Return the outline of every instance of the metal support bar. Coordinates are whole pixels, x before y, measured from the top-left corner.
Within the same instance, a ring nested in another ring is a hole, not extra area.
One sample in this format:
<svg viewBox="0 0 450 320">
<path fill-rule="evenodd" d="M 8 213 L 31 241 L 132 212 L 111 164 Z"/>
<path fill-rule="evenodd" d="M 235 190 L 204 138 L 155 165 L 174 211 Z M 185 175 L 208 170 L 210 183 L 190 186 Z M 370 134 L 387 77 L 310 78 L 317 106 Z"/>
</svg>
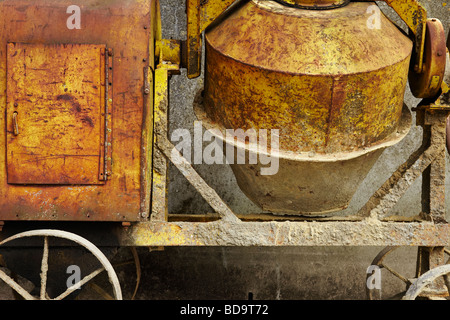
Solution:
<svg viewBox="0 0 450 320">
<path fill-rule="evenodd" d="M 167 159 L 171 160 L 174 164 L 210 205 L 224 220 L 231 222 L 238 222 L 240 221 L 227 205 L 218 195 L 201 177 L 192 167 L 192 166 L 179 152 L 168 139 L 168 111 L 169 107 L 168 100 L 169 95 L 168 84 L 170 75 L 179 71 L 180 53 L 179 44 L 171 40 L 159 40 L 156 46 L 157 52 L 160 62 L 155 72 L 155 95 L 154 118 L 154 144 L 156 147 L 154 153 L 152 203 L 152 221 L 167 221 L 168 215 L 167 209 L 168 207 L 167 177 L 168 165 Z"/>
<path fill-rule="evenodd" d="M 212 222 L 179 222 L 175 223 L 161 222 L 142 222 L 133 224 L 130 228 L 118 230 L 119 243 L 124 246 L 425 246 L 432 247 L 450 245 L 450 226 L 446 224 L 434 224 L 430 222 L 411 222 L 405 223 L 383 222 L 373 219 L 365 219 L 359 222 L 316 222 L 312 221 L 306 222 L 275 222 L 250 222 L 232 223 L 222 220 Z"/>
<path fill-rule="evenodd" d="M 168 209 L 168 193 L 167 176 L 168 164 L 166 159 L 158 148 L 154 148 L 153 153 L 153 164 L 152 187 L 152 202 L 151 221 L 167 221 Z M 155 93 L 154 116 L 154 138 L 153 145 L 157 146 L 162 143 L 161 138 L 167 137 L 168 119 L 167 115 L 168 109 L 168 91 L 169 71 L 165 68 L 159 68 L 155 70 Z"/>
<path fill-rule="evenodd" d="M 416 279 L 422 275 L 430 270 L 442 265 L 446 264 L 445 258 L 444 247 L 440 246 L 434 247 L 418 247 L 418 254 L 416 270 Z M 445 285 L 444 279 L 443 277 L 439 277 L 429 284 L 426 290 L 425 290 L 419 295 L 423 297 L 432 296 L 448 296 L 449 292 Z"/>
<path fill-rule="evenodd" d="M 223 219 L 232 222 L 238 222 L 240 221 L 223 200 L 219 196 L 214 189 L 209 186 L 198 173 L 194 170 L 192 166 L 180 153 L 168 139 L 163 139 L 158 147 L 168 159 L 170 159 L 172 162 L 210 205 Z"/>
<path fill-rule="evenodd" d="M 446 151 L 445 147 L 446 143 L 446 120 L 449 112 L 441 111 L 426 111 L 425 116 L 424 130 L 426 130 L 426 126 L 430 126 L 431 136 L 431 146 L 441 146 L 441 148 L 437 148 L 435 151 L 434 159 L 430 165 L 430 169 L 426 173 L 425 181 L 430 183 L 423 186 L 423 193 L 427 193 L 426 200 L 429 200 L 429 211 L 424 212 L 433 222 L 438 223 L 445 222 L 446 209 L 445 208 L 445 184 L 446 162 Z"/>
<path fill-rule="evenodd" d="M 202 43 L 201 38 L 202 33 L 210 24 L 233 4 L 236 0 L 209 1 L 197 0 L 186 0 L 187 18 L 187 74 L 189 78 L 194 78 L 199 76 L 201 72 Z"/>
<path fill-rule="evenodd" d="M 376 191 L 365 205 L 359 210 L 358 215 L 380 219 L 385 218 L 389 212 L 412 184 L 421 174 L 423 177 L 423 188 L 422 211 L 427 219 L 430 219 L 435 222 L 445 222 L 445 159 L 446 119 L 449 112 L 438 110 L 429 111 L 431 110 L 418 109 L 418 118 L 424 128 L 422 145 L 417 151 L 413 153 L 407 161 L 401 165 L 381 187 Z"/>
</svg>

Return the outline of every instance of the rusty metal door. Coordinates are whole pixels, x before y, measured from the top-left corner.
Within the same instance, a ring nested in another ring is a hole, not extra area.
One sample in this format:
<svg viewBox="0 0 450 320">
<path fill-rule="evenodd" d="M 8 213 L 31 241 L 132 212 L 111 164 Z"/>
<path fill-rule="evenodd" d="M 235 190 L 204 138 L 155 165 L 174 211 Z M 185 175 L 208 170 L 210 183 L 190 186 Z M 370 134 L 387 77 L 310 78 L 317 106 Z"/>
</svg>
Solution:
<svg viewBox="0 0 450 320">
<path fill-rule="evenodd" d="M 17 220 L 96 221 L 139 221 L 149 219 L 150 209 L 153 127 L 153 93 L 154 47 L 155 39 L 160 37 L 160 25 L 159 4 L 157 0 L 84 0 L 77 4 L 69 0 L 2 0 L 0 4 L 0 113 L 0 127 L 4 133 L 0 135 L 0 221 Z"/>
<path fill-rule="evenodd" d="M 105 45 L 86 45 L 78 44 L 54 45 L 9 43 L 7 47 L 7 173 L 8 184 L 104 184 L 105 106 L 105 90 L 108 90 L 105 66 Z"/>
</svg>

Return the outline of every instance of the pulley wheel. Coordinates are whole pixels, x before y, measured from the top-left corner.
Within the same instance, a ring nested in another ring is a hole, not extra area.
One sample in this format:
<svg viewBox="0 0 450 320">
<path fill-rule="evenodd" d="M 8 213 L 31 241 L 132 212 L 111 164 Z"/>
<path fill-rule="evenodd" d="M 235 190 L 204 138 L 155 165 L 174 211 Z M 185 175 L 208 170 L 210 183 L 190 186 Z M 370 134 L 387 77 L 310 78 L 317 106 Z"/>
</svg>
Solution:
<svg viewBox="0 0 450 320">
<path fill-rule="evenodd" d="M 411 91 L 416 98 L 432 98 L 439 94 L 445 71 L 446 57 L 446 45 L 445 32 L 442 23 L 437 19 L 428 19 L 426 25 L 425 44 L 423 60 L 423 70 L 421 73 L 417 73 L 413 68 L 413 64 L 411 64 L 409 75 L 409 82 Z M 410 61 L 415 61 L 413 56 Z"/>
</svg>

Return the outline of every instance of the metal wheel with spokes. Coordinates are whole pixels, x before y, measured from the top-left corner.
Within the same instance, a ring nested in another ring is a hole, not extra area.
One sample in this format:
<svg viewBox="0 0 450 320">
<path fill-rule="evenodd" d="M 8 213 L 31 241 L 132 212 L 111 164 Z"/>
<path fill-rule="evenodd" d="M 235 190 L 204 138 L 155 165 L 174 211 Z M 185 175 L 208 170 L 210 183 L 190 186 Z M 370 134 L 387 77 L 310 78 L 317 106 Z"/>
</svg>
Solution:
<svg viewBox="0 0 450 320">
<path fill-rule="evenodd" d="M 100 273 L 106 271 L 116 300 L 122 300 L 122 294 L 120 284 L 117 276 L 111 264 L 106 257 L 94 244 L 82 237 L 66 231 L 49 229 L 43 229 L 39 230 L 27 231 L 12 236 L 0 242 L 0 246 L 18 239 L 34 237 L 43 237 L 43 249 L 40 273 L 40 292 L 38 297 L 32 295 L 4 272 L 0 269 L 0 279 L 5 282 L 22 297 L 27 300 L 61 300 L 67 297 L 77 289 L 87 283 Z M 53 299 L 48 296 L 47 289 L 47 281 L 49 261 L 49 237 L 65 239 L 75 243 L 75 244 L 84 248 L 100 262 L 101 267 L 86 276 L 78 282 L 69 287 L 62 293 Z"/>
<path fill-rule="evenodd" d="M 405 300 L 413 300 L 417 298 L 426 288 L 429 285 L 439 277 L 443 276 L 445 281 L 446 286 L 448 289 L 450 284 L 448 274 L 450 274 L 450 264 L 446 264 L 434 268 L 428 271 L 423 274 L 418 278 L 414 282 L 409 288 L 405 294 L 402 299 Z M 445 299 L 443 298 L 434 298 L 437 299 Z"/>
<path fill-rule="evenodd" d="M 369 300 L 386 300 L 415 299 L 422 293 L 426 291 L 427 287 L 435 280 L 441 276 L 443 276 L 445 281 L 446 287 L 450 289 L 450 280 L 447 274 L 450 273 L 450 258 L 444 265 L 434 268 L 423 274 L 418 278 L 414 276 L 410 277 L 396 270 L 387 263 L 386 264 L 387 257 L 391 255 L 396 250 L 401 247 L 391 246 L 385 248 L 381 251 L 378 254 L 372 261 L 372 266 L 377 266 L 382 270 L 386 270 L 389 274 L 402 281 L 405 285 L 405 290 L 388 297 L 384 296 L 381 288 L 369 287 L 367 282 L 370 281 L 371 275 L 369 272 L 366 277 L 366 295 Z M 450 255 L 450 250 L 444 249 L 445 254 Z M 434 297 L 432 293 L 429 297 L 430 299 L 439 298 L 438 296 Z"/>
</svg>

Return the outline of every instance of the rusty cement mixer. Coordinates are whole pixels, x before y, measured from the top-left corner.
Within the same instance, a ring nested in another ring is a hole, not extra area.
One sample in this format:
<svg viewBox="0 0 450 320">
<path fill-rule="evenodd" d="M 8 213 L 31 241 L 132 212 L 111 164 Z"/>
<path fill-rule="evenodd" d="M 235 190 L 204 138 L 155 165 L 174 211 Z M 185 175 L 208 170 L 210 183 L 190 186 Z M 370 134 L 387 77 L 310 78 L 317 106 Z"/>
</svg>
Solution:
<svg viewBox="0 0 450 320">
<path fill-rule="evenodd" d="M 265 165 L 259 161 L 255 163 L 231 164 L 239 186 L 246 195 L 263 209 L 274 213 L 293 214 L 323 214 L 345 209 L 358 187 L 384 149 L 397 143 L 408 133 L 411 122 L 411 116 L 403 101 L 414 43 L 371 2 L 350 2 L 294 0 L 286 1 L 265 1 L 253 0 L 239 6 L 206 32 L 205 88 L 195 105 L 196 114 L 206 128 L 224 138 L 226 145 L 235 147 L 236 153 L 245 149 L 248 157 L 252 152 L 270 156 L 270 140 L 266 154 L 257 147 L 260 140 L 226 135 L 227 130 L 277 130 L 279 137 L 279 169 L 273 174 L 260 174 Z"/>
<path fill-rule="evenodd" d="M 164 39 L 159 0 L 84 0 L 77 5 L 70 0 L 1 0 L 0 5 L 0 107 L 4 116 L 0 118 L 0 225 L 0 279 L 26 300 L 69 298 L 102 271 L 106 271 L 112 291 L 106 298 L 134 298 L 140 281 L 140 264 L 136 247 L 151 248 L 152 252 L 170 246 L 271 247 L 384 246 L 367 270 L 385 269 L 408 285 L 404 299 L 449 297 L 450 265 L 445 256 L 450 254 L 450 225 L 447 221 L 445 182 L 447 174 L 446 121 L 450 114 L 450 58 L 442 22 L 428 17 L 425 8 L 416 0 L 385 0 L 408 27 L 408 36 L 389 21 L 373 1 L 323 0 L 186 0 L 187 40 Z M 269 213 L 237 214 L 201 176 L 168 136 L 171 113 L 169 79 L 180 74 L 184 68 L 188 78 L 198 78 L 204 69 L 205 85 L 193 104 L 201 124 L 217 138 L 215 146 L 222 147 L 243 193 Z M 350 215 L 325 216 L 347 206 L 357 188 L 384 149 L 399 142 L 408 133 L 412 116 L 403 101 L 407 81 L 414 97 L 422 98 L 420 104 L 410 109 L 415 112 L 416 125 L 422 127 L 422 143 L 384 182 L 357 213 Z M 215 212 L 168 212 L 173 193 L 169 192 L 170 170 L 175 167 Z M 136 288 L 123 294 L 115 269 L 127 263 L 110 264 L 119 247 L 131 247 L 136 271 Z M 400 246 L 418 247 L 415 276 L 403 275 L 385 265 L 385 256 Z M 422 177 L 421 206 L 401 213 L 391 210 L 416 179 Z M 36 290 L 25 289 L 4 271 L 5 264 L 11 272 L 33 282 Z M 382 299 L 382 290 L 365 282 L 369 298 Z M 70 283 L 76 265 L 85 277 Z M 205 69 L 201 63 L 206 46 Z"/>
</svg>

